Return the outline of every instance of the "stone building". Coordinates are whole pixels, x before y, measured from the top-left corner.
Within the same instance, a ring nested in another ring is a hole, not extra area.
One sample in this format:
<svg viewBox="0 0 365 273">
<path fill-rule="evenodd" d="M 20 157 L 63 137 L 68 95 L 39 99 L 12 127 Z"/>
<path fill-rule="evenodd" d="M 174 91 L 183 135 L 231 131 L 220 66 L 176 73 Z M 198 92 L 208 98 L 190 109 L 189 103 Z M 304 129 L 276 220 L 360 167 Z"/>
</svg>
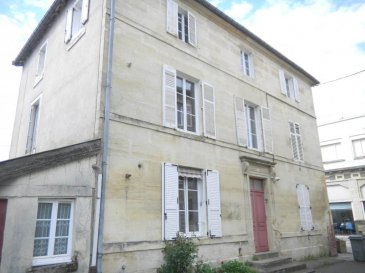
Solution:
<svg viewBox="0 0 365 273">
<path fill-rule="evenodd" d="M 55 272 L 61 270 L 84 272 L 102 266 L 104 272 L 154 272 L 161 265 L 164 240 L 171 240 L 179 234 L 197 238 L 200 259 L 214 263 L 233 258 L 251 259 L 253 254 L 268 251 L 290 256 L 296 259 L 328 253 L 328 232 L 330 216 L 311 91 L 317 80 L 268 44 L 204 0 L 147 0 L 139 1 L 55 0 L 14 61 L 14 65 L 23 67 L 10 159 L 0 163 L 0 195 L 3 203 L 4 221 L 1 272 Z"/>
<path fill-rule="evenodd" d="M 344 234 L 359 232 L 365 233 L 365 115 L 359 115 L 321 124 L 318 126 L 323 162 L 326 175 L 327 190 L 336 233 Z"/>
</svg>

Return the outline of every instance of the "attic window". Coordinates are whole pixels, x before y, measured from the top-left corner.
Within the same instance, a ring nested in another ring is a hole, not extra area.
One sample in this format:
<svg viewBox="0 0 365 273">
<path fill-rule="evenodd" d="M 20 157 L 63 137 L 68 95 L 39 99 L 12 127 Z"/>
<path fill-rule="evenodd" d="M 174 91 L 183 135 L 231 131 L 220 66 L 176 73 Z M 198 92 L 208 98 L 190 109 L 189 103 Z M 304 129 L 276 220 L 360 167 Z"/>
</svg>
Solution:
<svg viewBox="0 0 365 273">
<path fill-rule="evenodd" d="M 71 41 L 76 39 L 81 36 L 84 32 L 84 24 L 87 22 L 88 18 L 88 12 L 89 0 L 79 0 L 75 1 L 71 8 L 68 9 L 67 14 L 66 24 L 65 37 L 65 43 L 69 43 Z"/>
</svg>

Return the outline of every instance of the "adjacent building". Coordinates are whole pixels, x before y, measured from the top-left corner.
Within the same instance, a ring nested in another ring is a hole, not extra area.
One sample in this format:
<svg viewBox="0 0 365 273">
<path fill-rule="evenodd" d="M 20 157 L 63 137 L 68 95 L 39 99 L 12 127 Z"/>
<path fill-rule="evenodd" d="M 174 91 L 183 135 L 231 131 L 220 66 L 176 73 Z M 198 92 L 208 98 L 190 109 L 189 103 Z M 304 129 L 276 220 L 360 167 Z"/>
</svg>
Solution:
<svg viewBox="0 0 365 273">
<path fill-rule="evenodd" d="M 14 65 L 23 67 L 11 151 L 11 159 L 0 163 L 0 209 L 3 216 L 1 272 L 54 272 L 58 270 L 89 272 L 102 265 L 102 272 L 154 272 L 161 265 L 164 240 L 173 240 L 178 234 L 197 239 L 200 260 L 214 263 L 235 258 L 248 260 L 256 253 L 272 251 L 298 259 L 327 254 L 329 249 L 330 216 L 311 91 L 311 86 L 319 83 L 315 78 L 255 35 L 204 0 L 111 1 L 116 7 L 109 9 L 110 1 L 84 0 L 56 0 L 15 59 Z"/>
<path fill-rule="evenodd" d="M 365 115 L 344 118 L 318 125 L 323 162 L 326 175 L 326 180 L 330 207 L 336 232 L 341 234 L 345 234 L 357 232 L 365 232 Z"/>
</svg>

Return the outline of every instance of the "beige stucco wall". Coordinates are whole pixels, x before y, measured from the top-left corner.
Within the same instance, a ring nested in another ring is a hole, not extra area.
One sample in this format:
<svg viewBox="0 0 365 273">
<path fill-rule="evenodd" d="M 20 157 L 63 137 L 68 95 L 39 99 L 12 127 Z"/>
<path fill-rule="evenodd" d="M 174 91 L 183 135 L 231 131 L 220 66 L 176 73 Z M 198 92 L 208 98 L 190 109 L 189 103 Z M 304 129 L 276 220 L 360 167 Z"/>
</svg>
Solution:
<svg viewBox="0 0 365 273">
<path fill-rule="evenodd" d="M 37 214 L 38 200 L 53 200 L 65 199 L 74 201 L 74 216 L 72 230 L 72 256 L 77 252 L 79 268 L 77 272 L 83 273 L 88 271 L 90 260 L 92 231 L 93 211 L 93 197 L 95 189 L 95 174 L 91 165 L 95 163 L 96 158 L 90 158 L 63 165 L 47 170 L 37 172 L 7 182 L 0 185 L 0 198 L 5 198 L 8 200 L 4 235 L 4 239 L 0 272 L 23 273 L 32 267 L 32 261 L 34 240 L 34 236 Z"/>
<path fill-rule="evenodd" d="M 25 155 L 31 105 L 34 100 L 41 95 L 41 101 L 36 150 L 38 152 L 78 143 L 92 139 L 98 135 L 96 113 L 98 106 L 99 93 L 101 88 L 100 81 L 101 77 L 99 60 L 102 53 L 102 35 L 103 1 L 91 1 L 89 7 L 89 19 L 85 25 L 85 33 L 70 49 L 70 43 L 65 45 L 64 41 L 67 7 L 62 11 L 53 23 L 51 29 L 45 33 L 40 41 L 24 64 L 19 93 L 10 154 L 10 158 Z M 39 49 L 47 40 L 47 48 L 43 79 L 34 87 L 37 67 Z M 69 1 L 70 7 L 73 1 Z"/>
</svg>

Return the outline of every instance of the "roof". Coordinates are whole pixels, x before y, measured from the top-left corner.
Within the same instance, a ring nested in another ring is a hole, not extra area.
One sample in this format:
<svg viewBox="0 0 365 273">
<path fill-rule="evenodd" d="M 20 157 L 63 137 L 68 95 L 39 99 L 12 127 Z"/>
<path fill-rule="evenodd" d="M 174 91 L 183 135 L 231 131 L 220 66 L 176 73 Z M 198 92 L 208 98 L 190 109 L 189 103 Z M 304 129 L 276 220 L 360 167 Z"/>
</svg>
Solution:
<svg viewBox="0 0 365 273">
<path fill-rule="evenodd" d="M 49 28 L 55 20 L 58 15 L 62 10 L 68 1 L 69 0 L 55 0 L 25 44 L 18 55 L 13 62 L 13 65 L 18 66 L 22 66 L 33 50 L 37 45 L 42 38 L 45 33 Z M 247 36 L 280 59 L 287 63 L 295 69 L 304 75 L 312 81 L 313 85 L 319 84 L 319 81 L 299 66 L 272 47 L 260 38 L 238 23 L 217 8 L 211 4 L 206 0 L 194 0 L 219 17 L 228 23 Z"/>
</svg>

